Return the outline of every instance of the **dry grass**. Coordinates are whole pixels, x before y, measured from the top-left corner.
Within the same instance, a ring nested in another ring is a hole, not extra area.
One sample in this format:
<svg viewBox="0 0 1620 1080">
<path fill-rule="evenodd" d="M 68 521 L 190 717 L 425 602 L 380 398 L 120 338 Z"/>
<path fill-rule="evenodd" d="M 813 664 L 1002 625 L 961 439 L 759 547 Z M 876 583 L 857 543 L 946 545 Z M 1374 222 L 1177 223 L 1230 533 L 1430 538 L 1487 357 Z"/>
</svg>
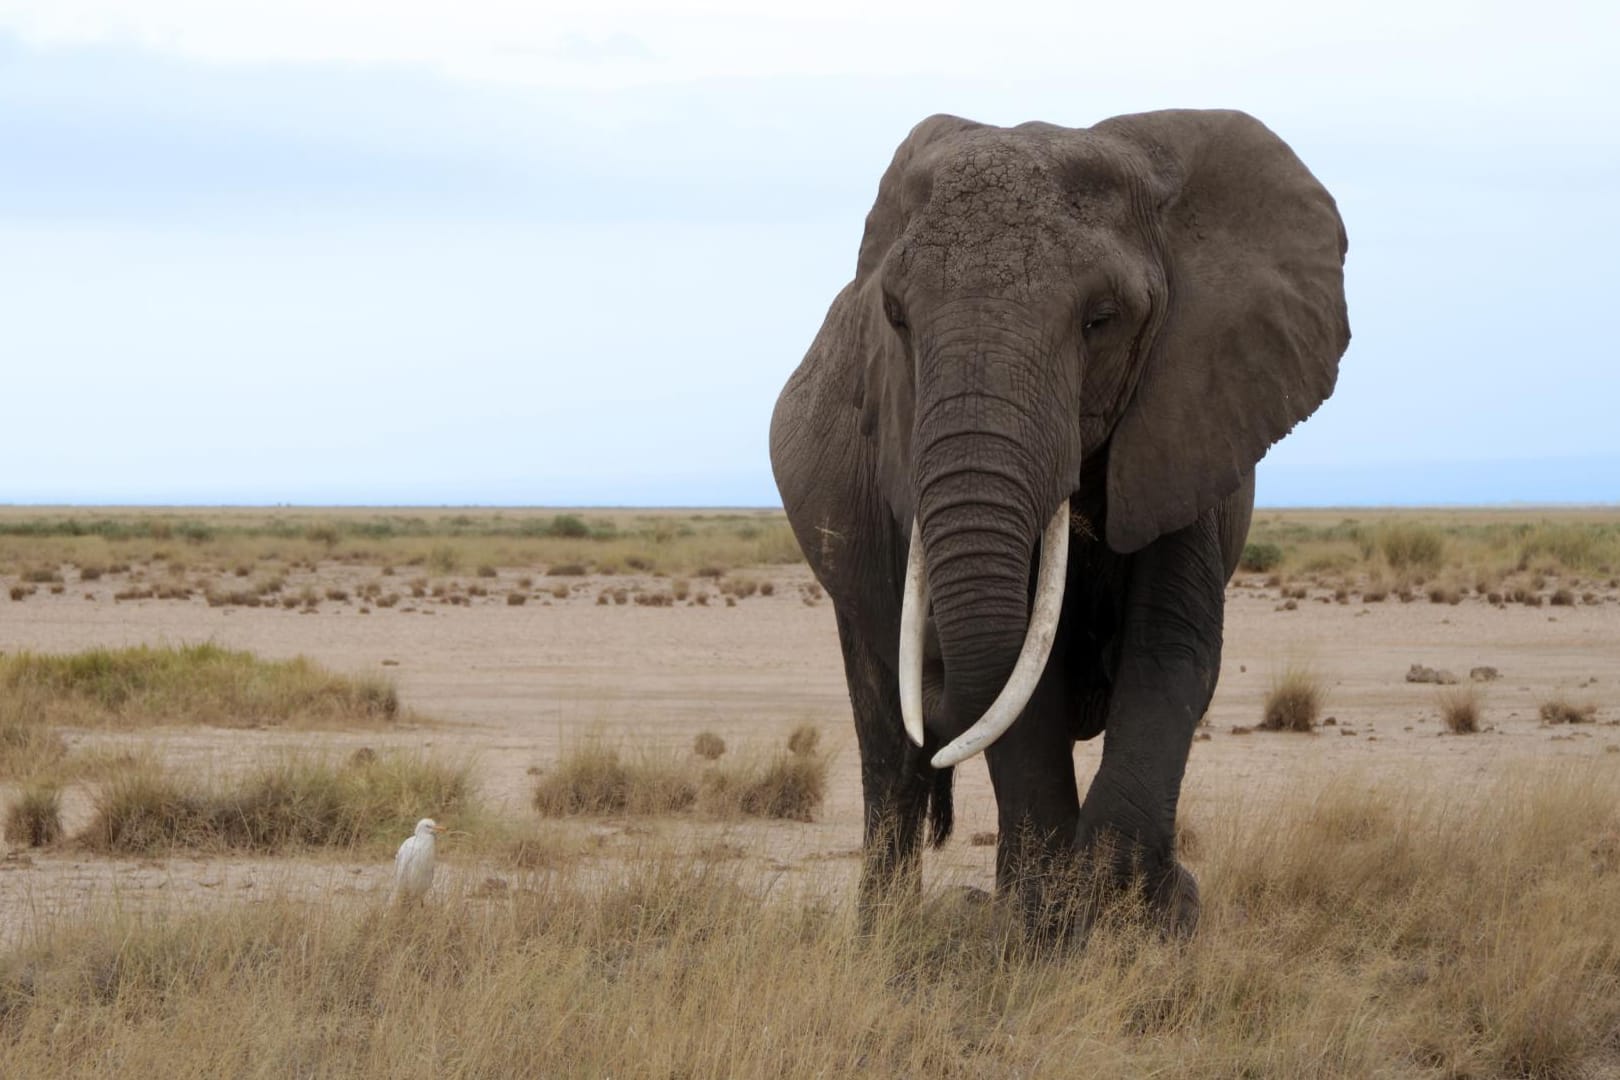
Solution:
<svg viewBox="0 0 1620 1080">
<path fill-rule="evenodd" d="M 45 695 L 31 691 L 0 691 L 0 779 L 31 777 L 57 765 L 68 753 L 68 746 L 60 734 L 49 727 Z"/>
<path fill-rule="evenodd" d="M 4 838 L 8 843 L 37 847 L 53 844 L 60 839 L 63 833 L 60 790 L 55 785 L 38 784 L 25 787 L 7 808 L 4 826 Z"/>
<path fill-rule="evenodd" d="M 1309 732 L 1314 730 L 1321 711 L 1324 693 L 1320 680 L 1310 669 L 1290 664 L 1274 679 L 1264 704 L 1261 727 L 1273 731 Z"/>
<path fill-rule="evenodd" d="M 350 847 L 398 843 L 422 816 L 433 816 L 443 824 L 460 824 L 478 815 L 469 764 L 449 765 L 412 755 L 372 753 L 337 764 L 318 757 L 293 756 L 228 780 L 198 781 L 164 772 L 150 763 L 135 763 L 108 778 L 94 797 L 94 817 L 78 839 L 93 851 L 142 855 L 174 849 L 276 852 L 308 847 Z"/>
<path fill-rule="evenodd" d="M 315 570 L 320 564 L 383 565 L 443 576 L 467 567 L 479 575 L 509 567 L 530 572 L 570 564 L 594 573 L 637 572 L 679 577 L 725 574 L 725 568 L 802 563 L 792 532 L 779 510 L 738 512 L 491 510 L 211 510 L 185 514 L 161 510 L 86 510 L 56 513 L 0 507 L 0 578 L 10 573 L 17 600 L 27 601 L 45 582 L 82 581 L 139 573 L 161 561 L 176 569 L 232 573 L 250 567 Z M 1244 572 L 1313 575 L 1323 587 L 1423 595 L 1434 577 L 1452 573 L 1449 590 L 1464 582 L 1481 596 L 1504 590 L 1505 578 L 1533 574 L 1611 582 L 1620 574 L 1620 512 L 1593 510 L 1373 510 L 1350 516 L 1335 511 L 1261 511 L 1253 521 Z M 131 598 L 181 598 L 184 589 L 133 589 L 126 583 L 115 591 Z M 720 581 L 721 593 L 738 601 L 749 594 L 733 575 Z M 1566 580 L 1549 582 L 1551 594 L 1575 588 Z M 758 594 L 771 596 L 772 587 L 761 581 Z"/>
<path fill-rule="evenodd" d="M 182 848 L 212 852 L 228 850 L 269 853 L 308 847 L 388 847 L 408 835 L 420 817 L 433 816 L 443 823 L 461 824 L 480 816 L 468 764 L 444 764 L 415 756 L 370 754 L 339 763 L 297 755 L 227 780 L 198 780 L 170 775 L 151 761 L 131 761 L 105 778 L 94 798 L 94 815 L 77 840 L 95 852 L 147 854 Z"/>
<path fill-rule="evenodd" d="M 811 821 L 825 797 L 829 761 L 812 747 L 760 760 L 746 755 L 723 766 L 699 752 L 708 763 L 696 761 L 691 757 L 644 750 L 628 757 L 599 738 L 591 738 L 566 752 L 558 763 L 540 776 L 532 796 L 532 806 L 544 816 L 601 815 L 657 815 L 693 810 L 721 820 L 749 816 Z M 700 734 L 697 741 L 713 748 Z"/>
<path fill-rule="evenodd" d="M 1442 719 L 1448 731 L 1454 734 L 1474 734 L 1480 732 L 1480 717 L 1482 709 L 1482 694 L 1474 685 L 1465 685 L 1442 691 L 1437 696 Z"/>
<path fill-rule="evenodd" d="M 571 750 L 552 768 L 543 773 L 535 787 L 531 800 L 534 809 L 544 816 L 627 814 L 648 815 L 675 812 L 689 808 L 697 799 L 697 779 L 682 762 L 646 753 L 626 762 L 618 750 L 593 737 Z"/>
<path fill-rule="evenodd" d="M 265 661 L 250 653 L 204 644 L 176 648 L 140 646 L 122 649 L 97 649 L 71 654 L 20 654 L 0 657 L 0 716 L 7 700 L 34 698 L 47 721 L 68 725 L 126 727 L 156 724 L 205 724 L 228 727 L 275 725 L 302 727 L 384 726 L 399 719 L 399 700 L 391 683 L 378 677 L 337 676 L 309 660 Z"/>
<path fill-rule="evenodd" d="M 356 510 L 217 509 L 188 513 L 120 508 L 53 513 L 23 508 L 0 508 L 0 574 L 68 564 L 99 569 L 149 562 L 183 547 L 187 564 L 228 569 L 269 559 L 308 564 L 331 562 L 414 566 L 442 576 L 470 566 L 479 574 L 502 567 L 534 568 L 572 562 L 607 570 L 614 568 L 688 574 L 710 567 L 797 564 L 803 560 L 781 511 L 677 512 L 673 511 L 437 510 Z"/>
<path fill-rule="evenodd" d="M 863 937 L 845 908 L 760 883 L 740 859 L 642 856 L 604 878 L 575 859 L 501 889 L 451 886 L 440 906 L 417 918 L 369 904 L 279 899 L 194 913 L 140 914 L 115 908 L 57 922 L 0 959 L 0 1071 L 9 1076 L 276 1074 L 411 1077 L 510 1074 L 518 1047 L 525 1074 L 554 1076 L 1138 1076 L 1286 1078 L 1600 1076 L 1620 1067 L 1620 947 L 1612 913 L 1620 908 L 1620 789 L 1596 770 L 1523 776 L 1470 792 L 1427 793 L 1346 780 L 1263 811 L 1233 806 L 1198 824 L 1205 907 L 1200 932 L 1188 943 L 1165 942 L 1123 908 L 1110 913 L 1085 947 L 1059 957 L 1006 949 L 1000 920 L 969 893 L 947 887 Z"/>
</svg>

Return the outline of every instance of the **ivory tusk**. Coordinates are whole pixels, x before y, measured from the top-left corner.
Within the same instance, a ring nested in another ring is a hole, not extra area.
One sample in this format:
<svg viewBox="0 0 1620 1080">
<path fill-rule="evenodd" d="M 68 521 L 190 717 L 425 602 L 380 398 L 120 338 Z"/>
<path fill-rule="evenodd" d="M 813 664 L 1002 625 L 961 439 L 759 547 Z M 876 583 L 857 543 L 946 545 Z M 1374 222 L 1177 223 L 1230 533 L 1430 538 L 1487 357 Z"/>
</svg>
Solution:
<svg viewBox="0 0 1620 1080">
<path fill-rule="evenodd" d="M 924 742 L 922 699 L 922 672 L 927 601 L 920 523 L 913 519 L 905 579 L 900 628 L 899 655 L 899 687 L 902 717 L 905 731 L 914 744 L 920 747 Z"/>
<path fill-rule="evenodd" d="M 1050 654 L 1061 613 L 1066 578 L 1069 537 L 1069 506 L 1065 497 L 1050 520 L 1043 534 L 1035 600 L 1024 643 L 1012 672 L 1002 690 L 985 714 L 967 731 L 932 757 L 934 768 L 950 767 L 988 748 L 1013 724 L 1032 696 Z M 917 558 L 917 531 L 913 531 L 913 558 Z M 902 651 L 905 646 L 903 612 Z M 906 669 L 902 658 L 902 681 Z M 904 703 L 904 680 L 901 695 Z"/>
</svg>

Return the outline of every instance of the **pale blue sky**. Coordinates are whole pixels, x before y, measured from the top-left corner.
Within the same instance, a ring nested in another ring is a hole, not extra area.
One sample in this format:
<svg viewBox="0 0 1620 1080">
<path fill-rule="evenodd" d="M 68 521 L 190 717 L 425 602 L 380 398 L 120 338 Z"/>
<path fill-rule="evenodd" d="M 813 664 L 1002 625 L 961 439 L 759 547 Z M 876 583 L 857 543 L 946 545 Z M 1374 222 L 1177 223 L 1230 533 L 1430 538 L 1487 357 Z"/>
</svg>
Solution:
<svg viewBox="0 0 1620 1080">
<path fill-rule="evenodd" d="M 289 0 L 276 4 L 145 0 L 134 15 L 114 0 L 0 1 L 0 502 L 775 504 L 765 446 L 770 405 L 853 266 L 863 217 L 893 146 L 919 117 L 942 110 L 1002 124 L 1037 119 L 1082 126 L 1116 113 L 1171 106 L 1245 108 L 1281 133 L 1337 197 L 1352 241 L 1347 274 L 1354 337 L 1335 396 L 1262 464 L 1260 497 L 1267 504 L 1620 500 L 1620 365 L 1615 343 L 1615 254 L 1620 241 L 1620 17 L 1614 4 L 1431 4 L 1165 3 L 1148 18 L 1079 5 L 983 4 L 818 4 L 762 17 L 738 0 L 672 6 L 632 0 L 540 5 L 474 0 L 434 9 L 378 0 Z"/>
</svg>

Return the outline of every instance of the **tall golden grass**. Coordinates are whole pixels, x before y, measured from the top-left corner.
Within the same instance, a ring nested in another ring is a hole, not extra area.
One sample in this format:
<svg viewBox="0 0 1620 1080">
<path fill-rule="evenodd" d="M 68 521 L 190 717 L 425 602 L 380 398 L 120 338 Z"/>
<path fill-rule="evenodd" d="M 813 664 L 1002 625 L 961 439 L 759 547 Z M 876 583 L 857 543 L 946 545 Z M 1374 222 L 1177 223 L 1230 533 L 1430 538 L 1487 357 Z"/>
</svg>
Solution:
<svg viewBox="0 0 1620 1080">
<path fill-rule="evenodd" d="M 138 646 L 61 654 L 23 653 L 0 657 L 0 729 L 27 732 L 46 722 L 82 727 L 115 727 L 197 723 L 231 727 L 275 725 L 314 727 L 380 726 L 395 721 L 401 711 L 393 684 L 378 676 L 340 676 L 303 657 L 278 662 L 207 643 L 176 647 Z"/>
<path fill-rule="evenodd" d="M 177 850 L 278 852 L 309 847 L 357 848 L 370 844 L 389 849 L 406 835 L 422 816 L 433 816 L 443 824 L 462 826 L 482 816 L 469 763 L 448 764 L 408 753 L 370 754 L 339 764 L 320 756 L 291 755 L 227 780 L 200 781 L 166 772 L 153 763 L 136 763 L 106 778 L 95 795 L 93 819 L 78 839 L 90 849 L 109 853 L 154 854 Z"/>
<path fill-rule="evenodd" d="M 606 875 L 576 860 L 499 890 L 451 888 L 439 904 L 403 914 L 376 903 L 293 900 L 144 915 L 112 908 L 55 922 L 0 959 L 0 1073 L 7 1076 L 188 1075 L 804 1077 L 887 1076 L 1461 1077 L 1610 1075 L 1620 1064 L 1620 784 L 1610 771 L 1561 769 L 1522 774 L 1462 793 L 1345 779 L 1265 809 L 1228 807 L 1197 823 L 1205 908 L 1199 932 L 1190 942 L 1165 941 L 1126 907 L 1110 912 L 1085 945 L 1059 957 L 1010 949 L 997 916 L 947 887 L 861 937 L 846 906 L 759 882 L 738 862 L 645 855 Z"/>
</svg>

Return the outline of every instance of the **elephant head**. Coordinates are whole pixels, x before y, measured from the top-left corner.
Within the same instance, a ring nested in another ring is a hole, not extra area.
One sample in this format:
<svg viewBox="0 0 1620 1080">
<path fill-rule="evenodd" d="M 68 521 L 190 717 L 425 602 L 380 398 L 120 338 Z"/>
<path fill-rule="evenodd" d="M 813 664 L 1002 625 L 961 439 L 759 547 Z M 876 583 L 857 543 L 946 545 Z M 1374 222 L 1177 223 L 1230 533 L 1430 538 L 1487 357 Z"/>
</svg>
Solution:
<svg viewBox="0 0 1620 1080">
<path fill-rule="evenodd" d="M 914 522 L 900 653 L 907 728 L 920 744 L 920 669 L 927 603 L 943 667 L 942 735 L 960 737 L 934 759 L 944 766 L 983 748 L 1021 712 L 1038 678 L 1061 611 L 1069 503 L 1101 508 L 1102 537 L 1124 555 L 1184 526 L 1244 484 L 1261 455 L 1331 394 L 1349 332 L 1341 282 L 1346 237 L 1332 198 L 1280 138 L 1246 114 L 1222 111 L 1166 111 L 1113 118 L 1086 130 L 1032 123 L 1005 129 L 940 115 L 920 123 L 896 152 L 865 225 L 850 312 L 864 365 L 855 394 L 864 432 L 878 445 L 878 482 L 897 521 Z M 1032 617 L 1030 588 L 1040 578 Z"/>
</svg>

